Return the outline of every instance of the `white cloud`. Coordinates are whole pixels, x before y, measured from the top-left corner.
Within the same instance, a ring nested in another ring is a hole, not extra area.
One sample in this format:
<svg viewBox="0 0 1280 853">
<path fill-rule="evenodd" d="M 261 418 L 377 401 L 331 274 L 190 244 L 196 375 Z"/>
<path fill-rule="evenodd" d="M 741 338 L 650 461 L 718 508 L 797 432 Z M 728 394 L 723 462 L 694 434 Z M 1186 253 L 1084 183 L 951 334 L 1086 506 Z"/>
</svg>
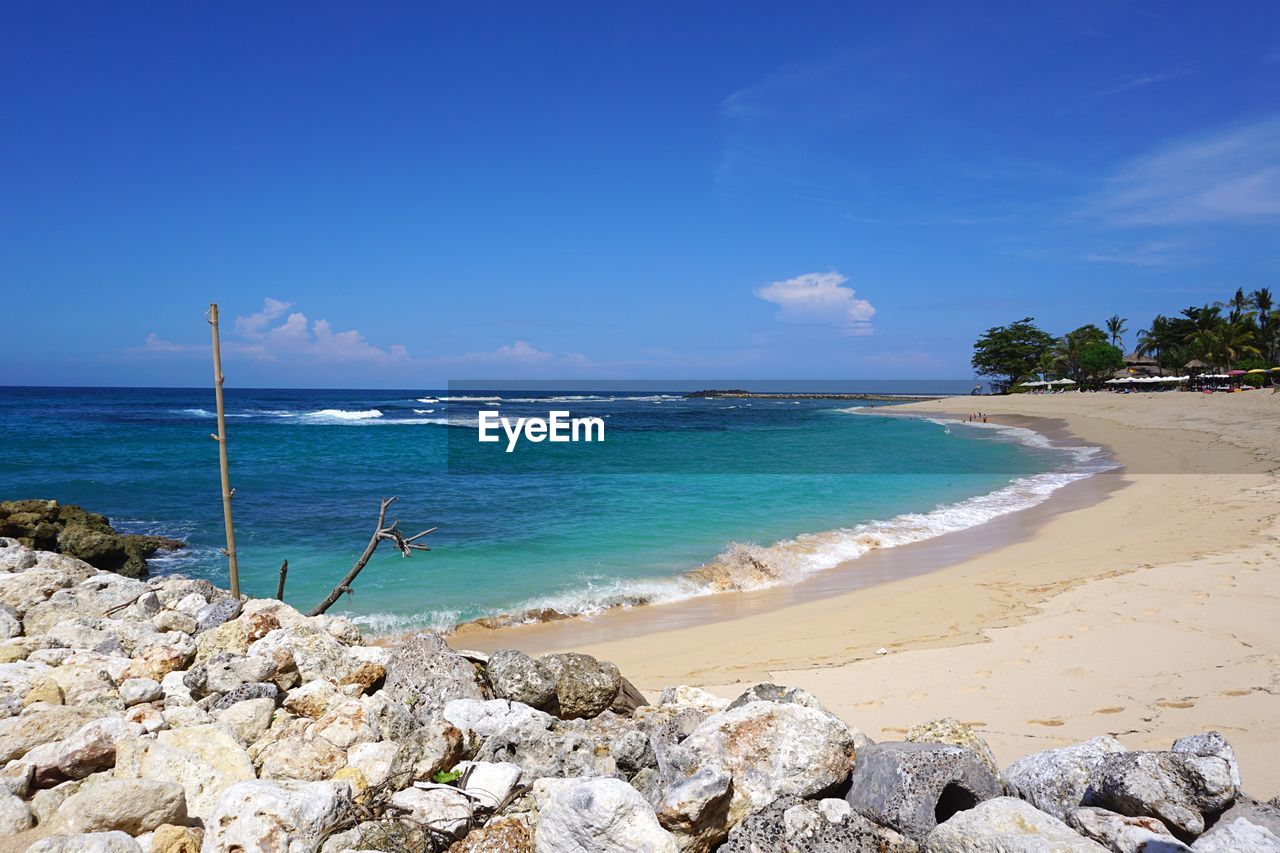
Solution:
<svg viewBox="0 0 1280 853">
<path fill-rule="evenodd" d="M 853 334 L 871 334 L 870 322 L 877 311 L 867 300 L 858 298 L 852 288 L 844 286 L 847 278 L 834 270 L 823 273 L 809 273 L 785 280 L 772 282 L 754 291 L 756 296 L 778 306 L 777 320 L 787 323 L 814 324 L 838 326 Z"/>
<path fill-rule="evenodd" d="M 180 353 L 203 349 L 195 345 L 178 343 L 160 338 L 156 333 L 152 332 L 147 335 L 142 349 L 149 352 L 164 353 Z"/>
<path fill-rule="evenodd" d="M 1172 255 L 1180 246 L 1178 242 L 1166 241 L 1153 241 L 1127 248 L 1113 247 L 1088 253 L 1082 259 L 1088 262 L 1099 263 L 1111 263 L 1142 267 L 1153 267 L 1171 265 L 1174 261 Z"/>
<path fill-rule="evenodd" d="M 1119 225 L 1172 225 L 1214 222 L 1254 222 L 1280 219 L 1280 117 L 1180 141 L 1132 161 L 1107 181 L 1102 190 L 1086 202 L 1086 214 Z"/>
<path fill-rule="evenodd" d="M 264 299 L 263 308 L 257 313 L 236 318 L 233 332 L 243 340 L 232 342 L 234 352 L 240 344 L 239 351 L 269 360 L 284 358 L 314 363 L 353 362 L 386 363 L 408 361 L 408 352 L 402 344 L 384 348 L 373 345 L 357 330 L 335 332 L 327 319 L 310 320 L 303 312 L 291 312 L 280 325 L 273 325 L 293 304 L 268 297 Z"/>
<path fill-rule="evenodd" d="M 437 358 L 432 361 L 445 365 L 503 365 L 521 367 L 537 365 L 553 365 L 568 361 L 577 362 L 585 361 L 584 357 L 579 355 L 559 356 L 552 352 L 541 350 L 524 340 L 518 340 L 511 344 L 498 347 L 494 350 L 475 352 Z"/>
<path fill-rule="evenodd" d="M 384 364 L 406 362 L 410 359 L 404 345 L 394 345 L 384 348 L 373 345 L 357 330 L 334 332 L 329 321 L 322 319 L 311 320 L 302 312 L 291 312 L 281 324 L 273 325 L 293 304 L 266 297 L 261 311 L 245 316 L 237 316 L 231 329 L 223 334 L 222 347 L 224 356 L 233 357 L 238 356 L 263 361 L 289 360 L 301 363 L 359 363 Z M 164 354 L 207 353 L 210 345 L 179 343 L 163 339 L 153 332 L 146 337 L 142 352 Z"/>
<path fill-rule="evenodd" d="M 270 322 L 275 320 L 293 304 L 268 297 L 264 300 L 264 307 L 260 312 L 246 316 L 237 316 L 235 323 L 235 333 L 250 336 L 260 334 L 267 327 Z"/>
</svg>

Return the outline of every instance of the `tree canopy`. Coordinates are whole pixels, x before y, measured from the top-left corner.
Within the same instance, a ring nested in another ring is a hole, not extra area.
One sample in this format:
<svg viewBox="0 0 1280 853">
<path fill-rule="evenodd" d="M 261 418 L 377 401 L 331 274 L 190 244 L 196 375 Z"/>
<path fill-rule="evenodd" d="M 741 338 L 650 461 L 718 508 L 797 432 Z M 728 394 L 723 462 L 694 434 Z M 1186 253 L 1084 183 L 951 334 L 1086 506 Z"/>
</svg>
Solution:
<svg viewBox="0 0 1280 853">
<path fill-rule="evenodd" d="M 1020 381 L 1035 374 L 1044 356 L 1052 351 L 1055 344 L 1053 336 L 1036 326 L 1033 318 L 1027 317 L 1006 325 L 989 328 L 975 343 L 972 365 L 979 375 L 992 377 L 994 385 L 1003 390 L 1007 390 Z"/>
</svg>

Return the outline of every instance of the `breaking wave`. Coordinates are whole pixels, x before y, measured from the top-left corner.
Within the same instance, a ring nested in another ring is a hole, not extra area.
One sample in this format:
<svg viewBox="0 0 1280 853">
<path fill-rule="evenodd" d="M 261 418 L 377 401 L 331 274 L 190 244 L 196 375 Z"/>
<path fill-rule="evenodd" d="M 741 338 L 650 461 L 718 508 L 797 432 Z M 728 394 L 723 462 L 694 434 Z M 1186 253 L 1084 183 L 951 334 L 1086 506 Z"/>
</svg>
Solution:
<svg viewBox="0 0 1280 853">
<path fill-rule="evenodd" d="M 905 513 L 893 517 L 815 533 L 809 533 L 765 545 L 749 542 L 730 542 L 710 561 L 676 577 L 618 579 L 599 576 L 579 578 L 571 588 L 525 601 L 518 607 L 487 613 L 462 625 L 489 628 L 546 622 L 597 614 L 613 609 L 686 600 L 726 592 L 756 590 L 799 582 L 817 573 L 827 571 L 877 550 L 897 547 L 980 526 L 995 519 L 1045 502 L 1060 488 L 1118 466 L 1097 447 L 1057 445 L 1043 435 L 1032 430 L 995 424 L 977 424 L 939 418 L 929 420 L 946 428 L 958 425 L 993 431 L 1003 438 L 1063 454 L 1063 469 L 1015 479 L 993 491 L 919 513 Z M 372 630 L 391 632 L 429 626 L 442 631 L 457 626 L 458 612 L 433 611 L 412 615 L 375 614 L 361 617 Z M 862 414 L 867 410 L 855 408 L 837 411 Z"/>
</svg>

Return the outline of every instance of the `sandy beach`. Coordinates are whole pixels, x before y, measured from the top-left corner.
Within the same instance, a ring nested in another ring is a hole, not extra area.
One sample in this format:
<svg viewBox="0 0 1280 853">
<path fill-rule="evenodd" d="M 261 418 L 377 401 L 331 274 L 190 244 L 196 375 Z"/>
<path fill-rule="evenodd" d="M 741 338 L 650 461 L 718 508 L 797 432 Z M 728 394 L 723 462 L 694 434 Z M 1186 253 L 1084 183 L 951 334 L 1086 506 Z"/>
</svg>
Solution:
<svg viewBox="0 0 1280 853">
<path fill-rule="evenodd" d="M 596 618 L 491 631 L 463 630 L 454 643 L 485 649 L 516 647 L 532 652 L 572 648 L 614 661 L 639 686 L 650 693 L 672 684 L 696 684 L 728 697 L 761 680 L 803 687 L 874 739 L 895 739 L 914 723 L 951 714 L 980 730 L 1003 764 L 1034 751 L 1112 732 L 1131 748 L 1167 748 L 1174 737 L 1215 728 L 1235 743 L 1251 793 L 1268 798 L 1280 792 L 1280 641 L 1274 627 L 1280 623 L 1277 456 L 1280 446 L 1280 394 L 1250 392 L 1241 394 L 1073 394 L 942 400 L 902 405 L 901 413 L 962 415 L 979 408 L 996 422 L 1033 426 L 1107 448 L 1124 468 L 1063 489 L 1046 503 L 976 529 L 869 555 L 793 587 L 610 613 Z"/>
</svg>

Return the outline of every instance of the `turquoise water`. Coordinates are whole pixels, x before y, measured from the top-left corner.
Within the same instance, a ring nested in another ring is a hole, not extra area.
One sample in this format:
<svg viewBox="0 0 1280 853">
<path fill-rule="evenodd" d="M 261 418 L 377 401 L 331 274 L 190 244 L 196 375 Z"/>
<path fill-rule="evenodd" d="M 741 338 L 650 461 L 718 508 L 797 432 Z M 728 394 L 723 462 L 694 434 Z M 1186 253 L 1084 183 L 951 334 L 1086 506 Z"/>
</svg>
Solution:
<svg viewBox="0 0 1280 853">
<path fill-rule="evenodd" d="M 366 545 L 381 496 L 400 497 L 392 512 L 407 533 L 438 525 L 430 551 L 405 559 L 384 545 L 339 607 L 378 629 L 436 625 L 548 605 L 565 612 L 589 611 L 621 602 L 677 599 L 724 589 L 792 582 L 864 552 L 967 527 L 1033 504 L 1089 470 L 1089 453 L 1052 448 L 1032 433 L 873 415 L 833 401 L 691 400 L 664 394 L 563 395 L 509 392 L 496 401 L 449 399 L 447 391 L 227 390 L 227 411 L 242 589 L 253 595 L 273 595 L 280 561 L 289 559 L 288 602 L 307 608 L 324 595 Z M 106 513 L 118 526 L 184 537 L 192 547 L 175 557 L 153 561 L 153 573 L 181 572 L 225 583 L 221 517 L 212 392 L 204 389 L 32 389 L 0 388 L 0 498 L 51 497 Z M 604 445 L 563 445 L 476 456 L 474 418 L 482 406 L 513 416 L 562 409 L 603 418 L 607 426 Z"/>
</svg>

